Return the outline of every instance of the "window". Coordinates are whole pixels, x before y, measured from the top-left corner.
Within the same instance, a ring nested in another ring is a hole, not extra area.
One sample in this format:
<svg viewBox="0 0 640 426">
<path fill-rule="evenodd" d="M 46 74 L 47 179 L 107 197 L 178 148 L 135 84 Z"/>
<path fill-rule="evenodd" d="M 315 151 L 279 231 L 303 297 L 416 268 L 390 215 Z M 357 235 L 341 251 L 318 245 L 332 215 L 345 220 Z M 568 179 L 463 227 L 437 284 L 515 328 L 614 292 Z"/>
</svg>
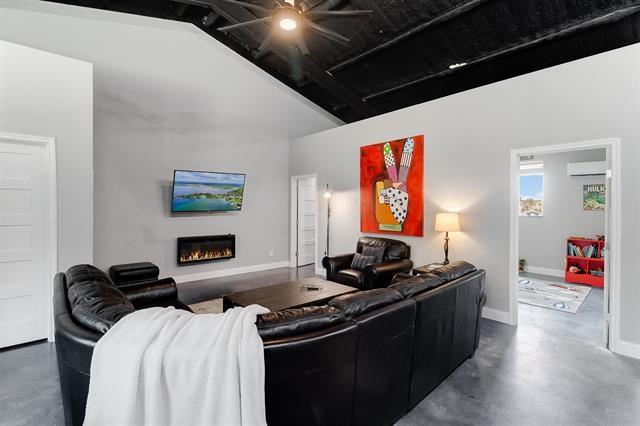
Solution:
<svg viewBox="0 0 640 426">
<path fill-rule="evenodd" d="M 544 175 L 540 173 L 535 174 L 526 174 L 520 175 L 520 194 L 519 198 L 520 202 L 520 216 L 543 216 L 543 187 Z"/>
</svg>

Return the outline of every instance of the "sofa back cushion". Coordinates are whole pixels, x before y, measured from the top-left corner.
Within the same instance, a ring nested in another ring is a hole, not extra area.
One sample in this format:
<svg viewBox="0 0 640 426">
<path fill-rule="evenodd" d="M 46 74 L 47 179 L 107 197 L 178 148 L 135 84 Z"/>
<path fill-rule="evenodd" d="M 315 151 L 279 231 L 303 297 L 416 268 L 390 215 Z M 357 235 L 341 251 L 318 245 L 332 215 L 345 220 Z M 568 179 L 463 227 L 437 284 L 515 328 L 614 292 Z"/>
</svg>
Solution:
<svg viewBox="0 0 640 426">
<path fill-rule="evenodd" d="M 439 276 L 446 282 L 452 281 L 477 270 L 475 266 L 467 262 L 463 261 L 455 261 L 445 265 L 444 265 L 431 271 L 432 274 Z"/>
<path fill-rule="evenodd" d="M 115 287 L 105 273 L 92 265 L 77 265 L 70 268 L 66 273 L 67 293 L 72 316 L 76 321 L 90 329 L 104 334 L 118 321 L 123 317 L 135 311 L 134 307 L 127 297 Z"/>
<path fill-rule="evenodd" d="M 382 246 L 378 247 L 374 246 L 367 245 L 363 246 L 362 254 L 366 256 L 374 256 L 374 263 L 378 263 L 382 262 L 385 258 L 386 247 Z"/>
<path fill-rule="evenodd" d="M 379 288 L 370 290 L 358 292 L 339 296 L 331 300 L 328 305 L 341 310 L 345 315 L 348 320 L 358 316 L 381 308 L 387 305 L 403 300 L 403 296 L 396 290 L 388 288 Z"/>
<path fill-rule="evenodd" d="M 259 334 L 263 340 L 277 338 L 292 336 L 311 332 L 346 322 L 345 316 L 343 312 L 333 307 L 324 305 L 326 306 L 315 306 L 289 309 L 258 315 L 256 323 Z"/>
<path fill-rule="evenodd" d="M 365 246 L 376 247 L 384 247 L 385 249 L 383 261 L 386 260 L 393 260 L 406 259 L 410 257 L 410 247 L 405 243 L 398 240 L 376 237 L 363 236 L 359 238 L 356 249 L 356 253 L 363 253 L 363 249 Z"/>
<path fill-rule="evenodd" d="M 428 273 L 413 277 L 403 281 L 398 282 L 389 286 L 388 288 L 396 290 L 406 298 L 410 298 L 419 293 L 436 288 L 445 283 L 445 280 L 439 276 L 431 273 Z"/>
</svg>

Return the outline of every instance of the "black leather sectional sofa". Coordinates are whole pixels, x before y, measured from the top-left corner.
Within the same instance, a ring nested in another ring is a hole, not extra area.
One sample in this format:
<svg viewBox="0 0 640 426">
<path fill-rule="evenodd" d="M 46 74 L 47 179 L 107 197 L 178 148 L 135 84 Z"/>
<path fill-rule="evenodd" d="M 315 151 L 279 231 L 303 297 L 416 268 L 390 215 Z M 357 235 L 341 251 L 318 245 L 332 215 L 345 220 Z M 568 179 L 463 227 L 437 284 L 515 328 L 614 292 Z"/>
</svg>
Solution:
<svg viewBox="0 0 640 426">
<path fill-rule="evenodd" d="M 390 286 L 337 297 L 326 305 L 268 313 L 258 317 L 257 326 L 264 343 L 267 420 L 269 424 L 340 425 L 388 425 L 398 420 L 419 402 L 464 361 L 474 354 L 479 342 L 481 311 L 485 301 L 484 286 L 485 272 L 465 262 L 456 262 L 428 274 L 415 277 L 399 273 Z M 88 388 L 91 358 L 94 345 L 112 324 L 134 309 L 151 306 L 171 306 L 187 309 L 178 299 L 175 284 L 151 282 L 134 284 L 137 288 L 116 288 L 105 273 L 89 265 L 79 265 L 55 277 L 55 313 L 56 343 L 66 424 L 80 425 L 83 420 Z M 126 295 L 136 293 L 136 299 L 130 300 Z M 148 293 L 142 289 L 150 285 Z"/>
</svg>

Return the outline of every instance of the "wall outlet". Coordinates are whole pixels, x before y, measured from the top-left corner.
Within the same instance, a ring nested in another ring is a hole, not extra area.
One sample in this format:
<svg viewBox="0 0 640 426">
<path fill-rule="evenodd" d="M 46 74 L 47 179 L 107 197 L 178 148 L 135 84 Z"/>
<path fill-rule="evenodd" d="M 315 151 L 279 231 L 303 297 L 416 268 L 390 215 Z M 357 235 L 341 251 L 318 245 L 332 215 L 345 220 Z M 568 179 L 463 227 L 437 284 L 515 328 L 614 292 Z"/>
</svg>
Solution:
<svg viewBox="0 0 640 426">
<path fill-rule="evenodd" d="M 269 256 L 272 257 L 274 256 L 274 250 L 269 250 Z"/>
</svg>

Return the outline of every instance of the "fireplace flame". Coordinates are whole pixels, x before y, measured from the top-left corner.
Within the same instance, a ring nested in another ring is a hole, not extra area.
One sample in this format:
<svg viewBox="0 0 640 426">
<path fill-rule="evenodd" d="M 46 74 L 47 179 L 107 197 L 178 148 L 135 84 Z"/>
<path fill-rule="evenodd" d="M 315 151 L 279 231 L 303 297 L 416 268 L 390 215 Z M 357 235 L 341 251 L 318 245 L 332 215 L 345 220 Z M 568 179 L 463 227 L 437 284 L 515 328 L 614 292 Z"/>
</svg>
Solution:
<svg viewBox="0 0 640 426">
<path fill-rule="evenodd" d="M 221 258 L 232 257 L 233 255 L 232 251 L 228 248 L 223 248 L 225 249 L 209 250 L 195 249 L 180 255 L 180 262 L 191 262 L 195 261 L 216 259 Z"/>
</svg>

